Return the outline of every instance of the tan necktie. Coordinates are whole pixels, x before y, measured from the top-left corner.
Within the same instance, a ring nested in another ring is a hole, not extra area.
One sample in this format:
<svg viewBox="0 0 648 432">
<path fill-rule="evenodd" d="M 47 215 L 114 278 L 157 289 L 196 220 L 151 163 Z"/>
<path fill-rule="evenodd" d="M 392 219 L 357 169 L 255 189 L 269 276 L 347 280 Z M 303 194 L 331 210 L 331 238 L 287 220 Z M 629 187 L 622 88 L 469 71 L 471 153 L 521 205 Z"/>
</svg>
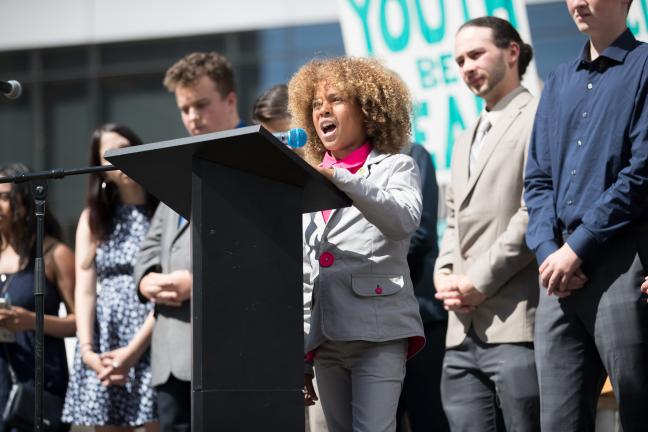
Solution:
<svg viewBox="0 0 648 432">
<path fill-rule="evenodd" d="M 487 134 L 491 127 L 491 122 L 484 117 L 482 117 L 479 124 L 471 147 L 469 161 L 469 175 L 472 173 L 477 161 L 479 154 L 484 142 L 486 134 Z"/>
</svg>

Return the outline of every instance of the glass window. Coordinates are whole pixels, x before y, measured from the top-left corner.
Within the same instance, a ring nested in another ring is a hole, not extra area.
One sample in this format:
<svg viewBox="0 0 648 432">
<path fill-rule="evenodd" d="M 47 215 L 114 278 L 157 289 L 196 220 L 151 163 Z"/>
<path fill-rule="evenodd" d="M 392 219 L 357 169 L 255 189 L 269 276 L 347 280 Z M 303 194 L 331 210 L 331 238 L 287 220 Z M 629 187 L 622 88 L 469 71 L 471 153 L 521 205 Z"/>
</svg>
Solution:
<svg viewBox="0 0 648 432">
<path fill-rule="evenodd" d="M 33 129 L 31 107 L 29 103 L 29 90 L 23 87 L 23 94 L 21 98 L 14 100 L 10 100 L 0 97 L 0 147 L 1 151 L 0 164 L 12 162 L 23 162 L 33 166 L 33 157 L 32 134 Z"/>
<path fill-rule="evenodd" d="M 162 74 L 132 77 L 127 80 L 120 78 L 105 79 L 101 83 L 101 92 L 103 101 L 102 118 L 107 122 L 123 123 L 133 129 L 144 142 L 154 142 L 182 137 L 186 136 L 186 131 L 180 119 L 174 96 L 167 91 L 162 85 Z"/>
<path fill-rule="evenodd" d="M 90 135 L 93 129 L 92 112 L 92 107 L 83 82 L 71 82 L 49 84 L 44 87 L 45 120 L 47 155 L 45 161 L 46 169 L 59 168 L 67 169 L 87 166 Z M 84 198 L 86 181 L 85 176 L 81 175 L 50 181 L 50 186 L 48 200 L 48 206 L 58 218 L 65 231 L 68 240 L 72 241 Z"/>
<path fill-rule="evenodd" d="M 21 51 L 17 52 L 12 52 L 0 53 L 0 73 L 8 75 L 12 75 L 18 73 L 27 73 L 30 69 L 29 51 Z M 14 77 L 8 76 L 1 78 L 6 80 L 11 79 L 17 79 Z"/>
<path fill-rule="evenodd" d="M 66 70 L 82 68 L 86 67 L 88 60 L 88 49 L 83 45 L 82 47 L 75 47 L 51 49 L 43 51 L 42 60 L 44 71 Z"/>
</svg>

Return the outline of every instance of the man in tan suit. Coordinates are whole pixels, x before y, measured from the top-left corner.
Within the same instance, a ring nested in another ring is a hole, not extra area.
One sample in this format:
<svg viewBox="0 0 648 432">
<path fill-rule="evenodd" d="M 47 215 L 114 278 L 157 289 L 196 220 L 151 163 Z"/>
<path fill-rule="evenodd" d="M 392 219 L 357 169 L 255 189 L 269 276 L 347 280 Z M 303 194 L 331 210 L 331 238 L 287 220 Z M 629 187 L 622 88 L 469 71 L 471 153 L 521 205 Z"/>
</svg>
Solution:
<svg viewBox="0 0 648 432">
<path fill-rule="evenodd" d="M 533 255 L 524 244 L 528 215 L 522 198 L 524 165 L 537 102 L 519 82 L 532 57 L 532 47 L 523 43 L 518 33 L 507 21 L 493 17 L 482 17 L 467 22 L 457 32 L 455 44 L 455 58 L 463 79 L 472 92 L 485 101 L 485 108 L 478 121 L 456 140 L 451 167 L 451 181 L 446 193 L 449 212 L 448 223 L 435 269 L 437 295 L 449 312 L 449 318 L 441 389 L 444 408 L 452 431 L 493 431 L 498 430 L 539 431 L 539 399 L 532 341 L 535 310 L 539 294 L 538 276 Z"/>
</svg>

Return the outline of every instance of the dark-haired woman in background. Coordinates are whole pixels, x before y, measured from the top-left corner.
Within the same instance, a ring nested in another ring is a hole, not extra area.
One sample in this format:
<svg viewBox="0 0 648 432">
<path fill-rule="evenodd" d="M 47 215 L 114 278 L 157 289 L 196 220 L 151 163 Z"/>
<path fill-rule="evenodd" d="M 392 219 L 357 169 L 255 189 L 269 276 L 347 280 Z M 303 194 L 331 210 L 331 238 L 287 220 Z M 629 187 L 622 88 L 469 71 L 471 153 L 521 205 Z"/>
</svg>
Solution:
<svg viewBox="0 0 648 432">
<path fill-rule="evenodd" d="M 29 183 L 10 184 L 4 182 L 0 187 L 0 286 L 6 307 L 0 307 L 0 328 L 5 329 L 0 351 L 0 409 L 4 409 L 12 383 L 10 368 L 18 383 L 34 382 L 35 334 L 34 269 L 36 226 L 33 201 Z M 75 330 L 74 303 L 74 253 L 61 242 L 62 234 L 58 223 L 48 210 L 45 215 L 45 236 L 43 246 L 44 251 L 45 285 L 44 349 L 46 353 L 44 371 L 44 390 L 64 398 L 68 382 L 68 370 L 63 338 L 74 335 Z M 0 176 L 13 176 L 31 171 L 26 165 L 15 163 L 0 168 Z M 61 302 L 65 303 L 68 313 L 66 317 L 58 317 Z M 13 342 L 8 342 L 6 336 L 12 334 Z M 0 417 L 0 430 L 6 429 Z"/>
<path fill-rule="evenodd" d="M 252 119 L 254 123 L 260 124 L 270 131 L 274 133 L 287 131 L 291 128 L 292 118 L 288 110 L 288 87 L 284 84 L 280 84 L 272 87 L 257 98 L 253 107 L 252 114 Z"/>
<path fill-rule="evenodd" d="M 132 275 L 133 265 L 157 203 L 144 189 L 119 170 L 90 175 L 86 204 L 79 221 L 76 236 L 76 293 L 78 341 L 73 369 L 64 409 L 64 420 L 77 425 L 95 426 L 97 431 L 130 431 L 145 424 L 147 431 L 157 430 L 155 399 L 151 383 L 150 360 L 148 349 L 154 321 L 151 304 L 139 302 Z M 102 155 L 108 150 L 141 144 L 140 138 L 124 125 L 106 124 L 93 132 L 90 159 L 90 165 L 108 164 Z M 97 281 L 100 289 L 97 293 Z"/>
</svg>

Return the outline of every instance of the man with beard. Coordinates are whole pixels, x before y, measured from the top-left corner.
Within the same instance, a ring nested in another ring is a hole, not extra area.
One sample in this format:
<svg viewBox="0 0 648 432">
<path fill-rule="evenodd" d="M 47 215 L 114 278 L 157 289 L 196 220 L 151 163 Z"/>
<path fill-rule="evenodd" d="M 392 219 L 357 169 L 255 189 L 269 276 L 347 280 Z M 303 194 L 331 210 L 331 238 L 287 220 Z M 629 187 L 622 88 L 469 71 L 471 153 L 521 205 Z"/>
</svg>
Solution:
<svg viewBox="0 0 648 432">
<path fill-rule="evenodd" d="M 467 22 L 460 27 L 455 39 L 455 58 L 462 78 L 472 92 L 485 101 L 485 108 L 477 122 L 457 139 L 453 152 L 450 183 L 446 193 L 449 217 L 435 271 L 437 298 L 443 301 L 449 315 L 441 388 L 443 405 L 452 431 L 494 431 L 505 426 L 506 430 L 539 431 L 539 398 L 532 340 L 535 310 L 539 295 L 538 275 L 533 257 L 524 241 L 528 218 L 527 209 L 522 199 L 524 165 L 537 102 L 520 83 L 532 56 L 532 51 L 508 21 L 494 17 L 480 17 Z"/>
</svg>

